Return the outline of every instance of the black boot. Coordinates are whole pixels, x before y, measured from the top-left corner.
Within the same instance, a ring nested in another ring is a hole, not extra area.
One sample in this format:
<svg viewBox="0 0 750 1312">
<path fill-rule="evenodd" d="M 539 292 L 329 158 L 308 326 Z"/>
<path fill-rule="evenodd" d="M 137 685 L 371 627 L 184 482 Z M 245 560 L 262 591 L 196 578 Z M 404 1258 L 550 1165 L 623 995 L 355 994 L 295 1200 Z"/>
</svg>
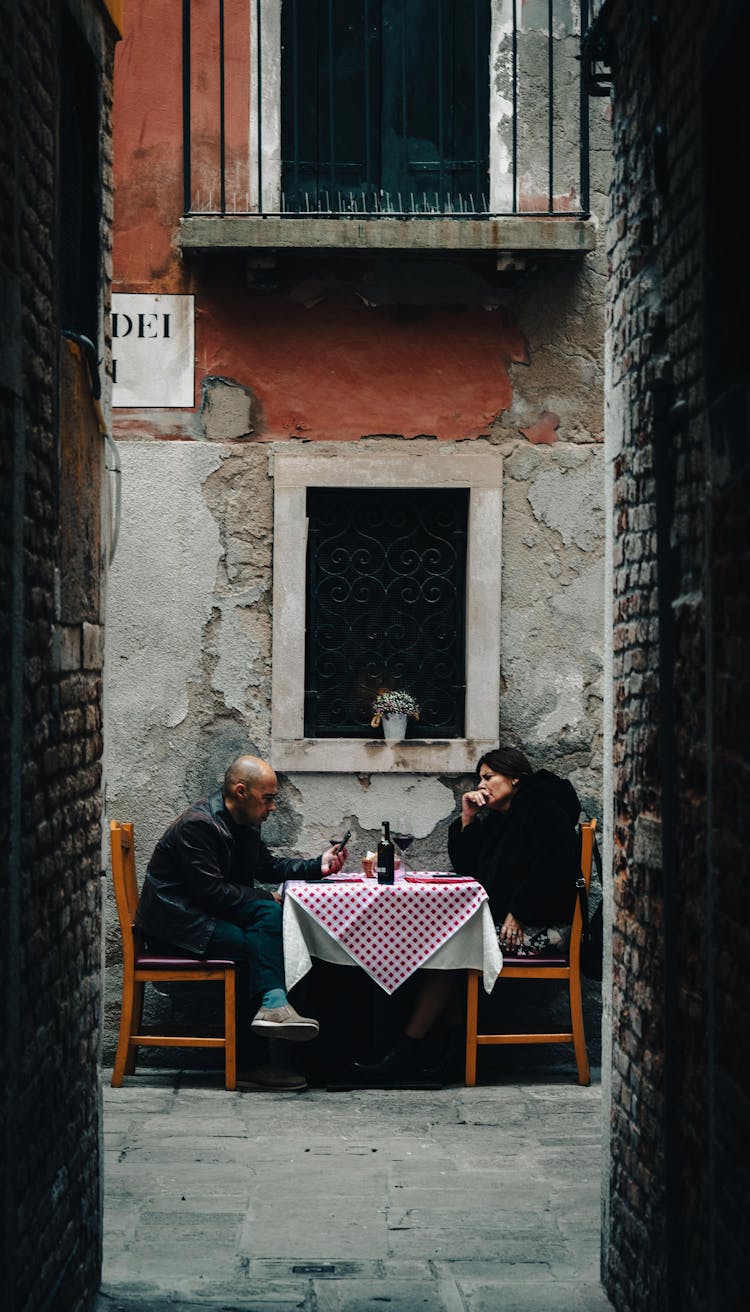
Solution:
<svg viewBox="0 0 750 1312">
<path fill-rule="evenodd" d="M 445 1032 L 442 1044 L 438 1052 L 433 1052 L 432 1057 L 422 1065 L 420 1073 L 425 1079 L 442 1083 L 454 1083 L 463 1081 L 465 1069 L 465 1035 L 462 1027 L 452 1027 Z"/>
<path fill-rule="evenodd" d="M 363 1079 L 371 1079 L 378 1082 L 387 1082 L 416 1074 L 419 1070 L 422 1059 L 422 1041 L 403 1034 L 397 1041 L 381 1058 L 373 1062 L 356 1061 L 353 1065 L 353 1070 L 357 1077 Z"/>
</svg>

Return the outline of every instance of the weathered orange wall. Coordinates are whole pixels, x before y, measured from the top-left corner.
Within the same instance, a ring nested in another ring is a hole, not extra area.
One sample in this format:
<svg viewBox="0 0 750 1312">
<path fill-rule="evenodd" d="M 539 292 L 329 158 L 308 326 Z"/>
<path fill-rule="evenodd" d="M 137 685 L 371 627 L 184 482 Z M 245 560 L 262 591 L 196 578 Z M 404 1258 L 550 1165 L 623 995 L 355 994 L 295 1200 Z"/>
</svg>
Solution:
<svg viewBox="0 0 750 1312">
<path fill-rule="evenodd" d="M 508 361 L 524 357 L 524 342 L 502 313 L 471 308 L 456 312 L 443 309 L 411 310 L 406 318 L 392 308 L 367 308 L 352 297 L 327 300 L 309 309 L 276 296 L 226 288 L 224 294 L 202 303 L 198 324 L 198 374 L 218 373 L 251 388 L 262 404 L 264 422 L 261 435 L 351 439 L 368 434 L 432 434 L 444 438 L 462 438 L 486 431 L 499 410 L 509 407 L 513 391 L 508 376 Z"/>
<path fill-rule="evenodd" d="M 115 110 L 113 118 L 115 205 L 113 290 L 178 292 L 186 290 L 173 238 L 182 208 L 182 169 L 181 6 L 170 0 L 129 0 L 123 16 L 123 38 L 115 52 Z"/>
<path fill-rule="evenodd" d="M 309 308 L 288 298 L 290 290 L 309 272 L 298 257 L 281 257 L 280 290 L 261 292 L 249 286 L 243 257 L 192 256 L 183 263 L 175 241 L 182 209 L 181 7 L 170 0 L 130 0 L 124 12 L 124 37 L 116 54 L 114 291 L 195 293 L 197 398 L 202 377 L 219 374 L 252 389 L 262 405 L 263 422 L 257 436 L 267 439 L 289 437 L 352 439 L 372 433 L 433 434 L 444 439 L 469 438 L 486 432 L 495 416 L 510 405 L 512 393 L 508 364 L 527 357 L 522 335 L 506 313 L 479 308 L 372 308 L 357 298 L 352 287 Z M 211 120 L 218 126 L 218 102 L 209 54 L 214 48 L 214 33 L 193 31 L 193 91 L 200 131 L 194 130 L 200 179 L 208 176 L 213 146 L 204 133 Z M 241 121 L 246 123 L 247 101 L 238 85 L 242 65 L 235 52 L 248 47 L 233 29 L 230 47 L 235 53 L 230 89 L 232 158 L 236 160 Z"/>
</svg>

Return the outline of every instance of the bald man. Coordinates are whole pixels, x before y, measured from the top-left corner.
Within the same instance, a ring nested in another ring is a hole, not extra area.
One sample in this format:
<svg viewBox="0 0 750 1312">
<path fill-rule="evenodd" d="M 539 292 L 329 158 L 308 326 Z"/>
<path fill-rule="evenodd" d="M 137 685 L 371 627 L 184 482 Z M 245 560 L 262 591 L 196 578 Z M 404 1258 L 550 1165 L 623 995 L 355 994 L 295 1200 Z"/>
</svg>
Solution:
<svg viewBox="0 0 750 1312">
<path fill-rule="evenodd" d="M 298 1015 L 286 997 L 282 949 L 280 896 L 256 884 L 282 881 L 292 878 L 310 879 L 342 869 L 347 853 L 334 847 L 312 860 L 275 857 L 260 839 L 260 825 L 275 809 L 278 786 L 275 773 L 268 763 L 254 756 L 240 756 L 227 767 L 222 790 L 186 809 L 159 840 L 149 863 L 135 919 L 153 951 L 232 960 L 246 964 L 253 1007 L 260 1003 L 250 1027 L 257 1036 L 301 1042 L 315 1038 L 319 1028 L 316 1020 Z M 256 1073 L 259 1087 L 289 1088 L 304 1087 L 304 1078 L 267 1066 Z"/>
</svg>

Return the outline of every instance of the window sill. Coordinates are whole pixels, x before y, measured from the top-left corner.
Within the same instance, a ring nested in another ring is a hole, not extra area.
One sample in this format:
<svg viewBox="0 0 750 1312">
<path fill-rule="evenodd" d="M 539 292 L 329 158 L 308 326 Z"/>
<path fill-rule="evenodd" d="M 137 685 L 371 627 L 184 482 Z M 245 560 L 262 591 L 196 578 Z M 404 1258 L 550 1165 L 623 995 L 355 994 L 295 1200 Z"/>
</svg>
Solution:
<svg viewBox="0 0 750 1312">
<path fill-rule="evenodd" d="M 388 742 L 382 739 L 325 739 L 273 740 L 271 759 L 275 769 L 285 772 L 355 773 L 418 773 L 423 774 L 474 773 L 479 756 L 497 746 L 497 740 L 453 739 L 409 739 L 399 742 Z"/>
<path fill-rule="evenodd" d="M 410 250 L 446 250 L 568 256 L 585 254 L 596 249 L 596 231 L 593 219 L 570 214 L 497 216 L 458 219 L 439 215 L 423 217 L 303 217 L 284 215 L 190 215 L 181 219 L 177 235 L 178 244 L 185 251 L 247 249 Z"/>
</svg>

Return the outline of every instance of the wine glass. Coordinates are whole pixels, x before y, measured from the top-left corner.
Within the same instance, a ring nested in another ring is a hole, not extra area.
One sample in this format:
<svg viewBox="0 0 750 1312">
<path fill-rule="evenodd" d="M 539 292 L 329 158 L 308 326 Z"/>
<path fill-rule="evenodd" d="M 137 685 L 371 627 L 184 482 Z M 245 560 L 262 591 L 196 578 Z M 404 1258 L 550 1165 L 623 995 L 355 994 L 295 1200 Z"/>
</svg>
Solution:
<svg viewBox="0 0 750 1312">
<path fill-rule="evenodd" d="M 414 840 L 414 835 L 406 831 L 406 826 L 404 825 L 399 832 L 392 831 L 392 838 L 404 857 L 406 852 Z M 406 863 L 404 858 L 404 867 L 406 870 Z"/>
</svg>

